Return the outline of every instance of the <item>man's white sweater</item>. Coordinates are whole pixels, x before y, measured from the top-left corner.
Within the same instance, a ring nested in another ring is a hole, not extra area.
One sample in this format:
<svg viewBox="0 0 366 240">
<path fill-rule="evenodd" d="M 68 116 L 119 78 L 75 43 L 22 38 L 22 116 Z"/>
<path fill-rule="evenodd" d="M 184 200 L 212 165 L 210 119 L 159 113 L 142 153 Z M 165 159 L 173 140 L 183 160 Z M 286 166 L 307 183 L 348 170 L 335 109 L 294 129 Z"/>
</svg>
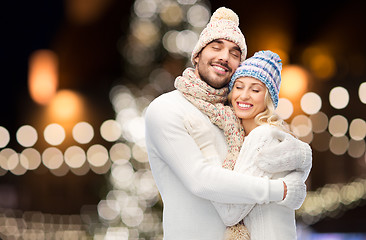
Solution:
<svg viewBox="0 0 366 240">
<path fill-rule="evenodd" d="M 180 92 L 172 91 L 161 96 L 154 100 L 147 109 L 145 117 L 146 125 L 146 141 L 149 160 L 152 172 L 164 204 L 163 217 L 164 240 L 222 240 L 226 227 L 211 202 L 212 201 L 237 204 L 247 204 L 277 202 L 283 199 L 283 180 L 272 180 L 245 175 L 222 168 L 220 164 L 214 165 L 208 162 L 204 157 L 193 139 L 187 132 L 184 126 L 184 120 L 185 116 L 194 114 L 200 117 L 212 125 L 212 131 L 216 132 L 215 145 L 222 162 L 226 156 L 227 150 L 224 134 L 217 127 L 212 124 L 206 116 L 184 98 Z"/>
</svg>

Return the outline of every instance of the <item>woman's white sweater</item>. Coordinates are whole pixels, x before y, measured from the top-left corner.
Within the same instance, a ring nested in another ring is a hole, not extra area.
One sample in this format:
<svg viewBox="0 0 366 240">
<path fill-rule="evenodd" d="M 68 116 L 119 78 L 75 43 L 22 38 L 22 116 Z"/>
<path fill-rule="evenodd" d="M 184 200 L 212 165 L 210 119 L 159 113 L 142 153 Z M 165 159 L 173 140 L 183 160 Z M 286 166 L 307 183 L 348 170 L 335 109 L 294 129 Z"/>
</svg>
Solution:
<svg viewBox="0 0 366 240">
<path fill-rule="evenodd" d="M 204 157 L 193 139 L 187 132 L 184 126 L 184 119 L 186 115 L 191 114 L 198 116 L 212 126 L 212 131 L 216 132 L 215 145 L 222 162 L 227 153 L 227 149 L 224 136 L 220 129 L 213 125 L 206 116 L 184 98 L 180 92 L 173 91 L 159 97 L 152 102 L 148 108 L 145 115 L 146 127 L 146 142 L 149 160 L 152 172 L 164 204 L 163 217 L 164 240 L 222 240 L 226 228 L 211 201 L 236 204 L 264 204 L 281 201 L 283 196 L 283 180 L 271 180 L 247 175 L 221 168 L 221 164 L 211 164 Z"/>
<path fill-rule="evenodd" d="M 301 141 L 273 126 L 266 124 L 257 127 L 246 137 L 235 165 L 234 171 L 254 176 L 276 179 L 283 178 L 291 172 L 295 171 L 296 165 L 302 168 L 304 181 L 309 174 L 312 163 L 312 157 L 310 145 Z M 225 224 L 229 226 L 236 224 L 244 218 L 244 222 L 250 234 L 252 240 L 292 240 L 296 239 L 295 211 L 281 204 L 273 203 L 257 204 L 250 207 L 248 205 L 226 204 L 215 203 L 215 206 L 219 213 Z M 281 142 L 282 146 L 278 147 Z M 291 157 L 288 156 L 290 151 Z M 298 159 L 294 159 L 295 155 Z"/>
</svg>

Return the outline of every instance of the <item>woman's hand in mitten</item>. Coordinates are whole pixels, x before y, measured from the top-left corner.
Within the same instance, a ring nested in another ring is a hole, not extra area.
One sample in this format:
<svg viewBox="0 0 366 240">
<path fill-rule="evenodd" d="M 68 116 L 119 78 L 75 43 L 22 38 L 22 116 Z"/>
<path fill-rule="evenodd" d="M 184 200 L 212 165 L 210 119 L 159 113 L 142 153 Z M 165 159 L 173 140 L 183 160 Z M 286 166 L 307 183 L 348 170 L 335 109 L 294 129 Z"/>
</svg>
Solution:
<svg viewBox="0 0 366 240">
<path fill-rule="evenodd" d="M 208 123 L 203 121 L 204 120 L 194 115 L 187 115 L 184 119 L 184 123 L 185 127 L 196 143 L 199 147 L 202 153 L 206 158 L 218 155 L 214 145 L 214 141 L 215 137 L 214 133 L 212 132 L 212 128 Z"/>
<path fill-rule="evenodd" d="M 306 143 L 303 142 L 280 130 L 276 130 L 270 131 L 275 141 L 272 141 L 272 144 L 261 149 L 260 148 L 257 155 L 256 164 L 259 168 L 267 172 L 272 173 L 276 173 L 286 171 L 298 170 L 303 171 L 311 166 L 312 156 L 312 152 L 310 146 Z"/>
</svg>

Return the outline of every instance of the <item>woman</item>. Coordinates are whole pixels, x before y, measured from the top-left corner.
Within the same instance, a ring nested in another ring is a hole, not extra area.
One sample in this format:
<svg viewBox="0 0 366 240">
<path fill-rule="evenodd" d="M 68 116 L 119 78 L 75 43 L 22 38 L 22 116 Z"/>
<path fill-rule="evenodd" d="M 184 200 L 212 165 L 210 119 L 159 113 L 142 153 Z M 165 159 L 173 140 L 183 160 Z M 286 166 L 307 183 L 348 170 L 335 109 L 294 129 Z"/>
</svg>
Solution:
<svg viewBox="0 0 366 240">
<path fill-rule="evenodd" d="M 304 182 L 308 176 L 311 166 L 311 150 L 309 145 L 295 138 L 286 127 L 284 123 L 274 112 L 278 102 L 278 97 L 281 78 L 281 60 L 278 55 L 270 51 L 260 51 L 250 58 L 244 61 L 235 72 L 229 84 L 229 107 L 221 104 L 212 104 L 201 101 L 191 100 L 200 110 L 204 110 L 211 120 L 218 122 L 218 126 L 224 130 L 229 148 L 229 153 L 223 164 L 224 167 L 243 173 L 263 177 L 268 177 L 273 179 L 283 177 L 288 174 L 302 174 Z M 241 234 L 243 223 L 248 228 L 251 240 L 290 239 L 296 239 L 295 210 L 301 206 L 294 206 L 293 210 L 280 203 L 273 203 L 258 205 L 238 205 L 218 203 L 213 203 L 227 227 L 237 225 L 229 229 L 226 239 L 248 239 L 248 236 Z M 218 164 L 218 157 L 211 140 L 210 129 L 204 124 L 188 116 L 186 123 L 186 128 L 199 145 L 204 156 L 215 164 Z M 231 120 L 234 113 L 240 122 Z M 243 129 L 245 137 L 243 142 L 241 134 Z M 184 89 L 180 84 L 176 83 L 177 88 Z"/>
</svg>

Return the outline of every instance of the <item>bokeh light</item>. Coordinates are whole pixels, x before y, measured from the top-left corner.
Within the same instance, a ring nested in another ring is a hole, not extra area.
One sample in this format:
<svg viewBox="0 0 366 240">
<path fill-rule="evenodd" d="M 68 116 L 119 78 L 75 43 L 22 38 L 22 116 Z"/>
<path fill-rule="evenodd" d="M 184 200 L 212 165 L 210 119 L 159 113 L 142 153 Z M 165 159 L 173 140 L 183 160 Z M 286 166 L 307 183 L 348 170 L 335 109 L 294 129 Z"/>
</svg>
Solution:
<svg viewBox="0 0 366 240">
<path fill-rule="evenodd" d="M 364 83 L 361 83 L 358 91 L 359 97 L 361 102 L 365 104 L 366 104 L 366 82 L 362 82 Z"/>
<path fill-rule="evenodd" d="M 361 140 L 357 140 L 351 139 L 349 142 L 348 154 L 352 157 L 354 158 L 358 158 L 362 157 L 365 153 L 366 147 L 365 141 L 363 139 Z"/>
<path fill-rule="evenodd" d="M 50 124 L 45 128 L 44 133 L 44 137 L 46 141 L 47 142 L 51 145 L 59 145 L 64 141 L 66 134 L 64 129 L 61 125 L 54 123 L 52 124 Z"/>
<path fill-rule="evenodd" d="M 95 144 L 89 148 L 87 152 L 87 156 L 88 162 L 92 165 L 96 167 L 100 167 L 105 165 L 109 159 L 108 150 L 103 146 L 99 144 Z"/>
<path fill-rule="evenodd" d="M 329 148 L 332 153 L 336 155 L 343 155 L 347 150 L 349 146 L 349 138 L 348 140 L 347 136 L 339 136 L 341 137 L 332 136 L 329 143 Z"/>
<path fill-rule="evenodd" d="M 9 143 L 10 139 L 10 135 L 7 129 L 1 126 L 0 127 L 0 148 L 4 148 Z"/>
<path fill-rule="evenodd" d="M 293 113 L 293 105 L 291 101 L 285 98 L 279 98 L 279 100 L 278 105 L 276 109 L 276 113 L 278 114 L 281 119 L 285 120 L 289 118 L 290 118 Z"/>
<path fill-rule="evenodd" d="M 30 147 L 34 145 L 37 141 L 38 140 L 38 136 L 37 132 L 35 128 L 29 125 L 25 125 L 21 127 L 20 127 L 16 133 L 16 136 L 18 143 L 24 147 Z"/>
<path fill-rule="evenodd" d="M 151 18 L 156 15 L 157 9 L 157 5 L 155 1 L 153 0 L 136 0 L 134 4 L 134 11 L 139 18 L 141 18 L 146 19 Z"/>
<path fill-rule="evenodd" d="M 366 122 L 362 119 L 359 118 L 352 120 L 349 128 L 349 133 L 351 138 L 357 141 L 357 140 L 361 140 L 365 138 L 366 134 Z"/>
<path fill-rule="evenodd" d="M 281 78 L 282 78 L 281 82 L 280 97 L 284 97 L 287 98 L 292 101 L 296 100 L 302 96 L 306 91 L 308 86 L 309 78 L 309 76 L 307 72 L 302 67 L 294 65 L 285 65 L 281 73 Z"/>
<path fill-rule="evenodd" d="M 64 157 L 62 151 L 55 147 L 50 147 L 46 149 L 45 149 L 43 153 L 42 154 L 42 161 L 45 166 L 49 169 L 57 169 L 61 167 L 64 162 Z"/>
<path fill-rule="evenodd" d="M 55 95 L 58 85 L 58 60 L 57 55 L 53 52 L 49 50 L 37 50 L 30 56 L 29 63 L 29 70 L 28 83 L 30 95 L 31 97 L 36 103 L 44 105 L 50 102 Z"/>
<path fill-rule="evenodd" d="M 309 117 L 312 122 L 313 132 L 318 133 L 325 132 L 328 126 L 328 119 L 327 115 L 323 112 L 317 112 L 317 113 L 310 116 Z"/>
<path fill-rule="evenodd" d="M 336 109 L 342 109 L 346 107 L 348 105 L 349 101 L 349 94 L 347 90 L 343 87 L 336 87 L 332 89 L 329 94 L 329 101 L 332 107 Z"/>
<path fill-rule="evenodd" d="M 113 162 L 116 161 L 123 161 L 127 162 L 130 160 L 131 156 L 131 150 L 129 146 L 123 143 L 115 143 L 111 148 L 109 152 L 110 158 Z"/>
<path fill-rule="evenodd" d="M 79 96 L 76 92 L 69 90 L 60 90 L 62 91 L 57 92 L 56 96 L 53 98 L 49 106 L 49 112 L 50 116 L 52 119 L 56 119 L 59 121 L 68 121 L 80 118 L 82 116 L 83 112 L 83 102 L 81 96 Z"/>
<path fill-rule="evenodd" d="M 184 30 L 180 32 L 179 32 L 176 37 L 176 45 L 179 51 L 184 53 L 188 56 L 190 56 L 192 52 L 196 42 L 198 41 L 198 37 L 196 33 L 192 31 L 188 30 Z"/>
<path fill-rule="evenodd" d="M 67 148 L 64 154 L 64 159 L 66 164 L 71 168 L 81 168 L 84 164 L 86 160 L 86 155 L 84 151 L 81 147 L 77 146 L 71 146 Z"/>
<path fill-rule="evenodd" d="M 183 18 L 183 12 L 181 8 L 177 3 L 171 2 L 163 2 L 163 4 L 161 4 L 160 18 L 166 25 L 171 26 L 175 26 L 182 22 Z"/>
<path fill-rule="evenodd" d="M 131 23 L 133 36 L 143 45 L 146 47 L 151 47 L 156 45 L 157 44 L 160 37 L 159 34 L 159 30 L 156 25 L 152 22 L 147 20 L 136 20 Z"/>
<path fill-rule="evenodd" d="M 24 149 L 20 154 L 19 159 L 20 157 L 20 162 L 23 167 L 28 170 L 34 170 L 38 168 L 41 163 L 41 155 L 36 149 L 32 148 L 26 148 L 28 149 Z"/>
<path fill-rule="evenodd" d="M 296 115 L 292 120 L 290 126 L 291 126 L 291 130 L 299 137 L 305 137 L 309 135 L 312 130 L 312 123 L 308 116 L 302 115 Z"/>
<path fill-rule="evenodd" d="M 89 123 L 85 122 L 79 122 L 73 127 L 72 134 L 75 141 L 81 144 L 86 144 L 90 142 L 93 138 L 94 136 L 94 132 L 93 128 Z"/>
<path fill-rule="evenodd" d="M 306 113 L 309 114 L 314 114 L 318 112 L 321 109 L 322 105 L 322 101 L 319 95 L 313 92 L 309 92 L 305 94 L 304 94 L 302 98 L 301 97 L 301 102 L 300 102 L 302 110 Z"/>
<path fill-rule="evenodd" d="M 120 124 L 117 121 L 113 120 L 107 120 L 103 122 L 100 128 L 100 131 L 101 135 L 106 141 L 113 142 L 119 139 L 122 133 L 121 131 L 122 131 Z"/>
<path fill-rule="evenodd" d="M 0 152 L 1 158 L 0 157 L 1 162 L 0 163 L 2 168 L 6 170 L 11 170 L 15 168 L 18 164 L 19 162 L 19 158 L 17 152 L 10 148 L 5 148 Z"/>
<path fill-rule="evenodd" d="M 332 135 L 336 137 L 340 137 L 345 135 L 348 129 L 348 123 L 347 119 L 343 116 L 339 115 L 336 115 L 330 118 L 328 127 L 329 131 Z"/>
<path fill-rule="evenodd" d="M 199 4 L 198 4 L 191 6 L 187 12 L 187 20 L 192 26 L 200 28 L 205 27 L 208 22 L 210 18 L 210 11 L 205 7 Z"/>
</svg>

